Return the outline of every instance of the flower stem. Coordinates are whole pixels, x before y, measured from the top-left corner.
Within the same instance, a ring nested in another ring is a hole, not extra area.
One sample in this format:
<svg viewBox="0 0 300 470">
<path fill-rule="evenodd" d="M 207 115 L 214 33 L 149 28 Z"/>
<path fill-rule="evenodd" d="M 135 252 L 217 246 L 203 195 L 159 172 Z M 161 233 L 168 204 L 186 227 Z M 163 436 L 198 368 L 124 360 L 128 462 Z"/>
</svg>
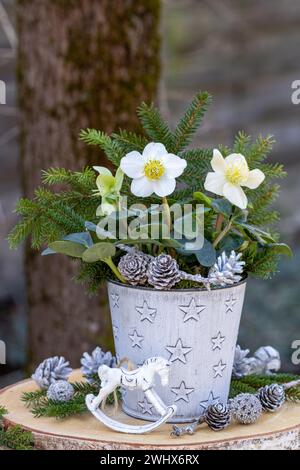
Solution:
<svg viewBox="0 0 300 470">
<path fill-rule="evenodd" d="M 106 258 L 104 261 L 110 268 L 116 276 L 122 283 L 126 284 L 126 282 L 125 280 L 119 271 L 111 258 Z"/>
<path fill-rule="evenodd" d="M 218 214 L 216 221 L 216 231 L 219 232 L 221 231 L 223 220 L 224 222 L 224 216 L 222 214 Z"/>
<path fill-rule="evenodd" d="M 170 208 L 166 197 L 163 197 L 162 200 L 163 204 L 163 208 L 166 219 L 167 225 L 170 233 L 172 224 Z"/>
<path fill-rule="evenodd" d="M 216 248 L 216 247 L 219 243 L 227 234 L 230 230 L 232 225 L 233 220 L 231 219 L 225 227 L 219 234 L 216 238 L 214 242 L 213 243 L 213 247 Z"/>
</svg>

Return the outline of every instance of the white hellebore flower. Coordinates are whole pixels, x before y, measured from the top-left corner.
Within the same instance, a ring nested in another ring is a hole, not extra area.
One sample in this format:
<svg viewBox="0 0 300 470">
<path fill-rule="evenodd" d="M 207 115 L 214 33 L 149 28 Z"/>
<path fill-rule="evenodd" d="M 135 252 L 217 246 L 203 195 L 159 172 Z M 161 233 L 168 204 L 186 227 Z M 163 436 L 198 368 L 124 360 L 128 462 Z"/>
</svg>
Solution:
<svg viewBox="0 0 300 470">
<path fill-rule="evenodd" d="M 175 178 L 180 176 L 186 167 L 187 161 L 175 155 L 168 153 L 164 145 L 160 143 L 149 143 L 144 149 L 142 155 L 137 151 L 133 151 L 129 153 L 121 159 L 120 167 L 126 175 L 133 179 L 131 185 L 131 191 L 135 196 L 144 197 L 150 196 L 154 193 L 160 197 L 164 197 L 174 192 L 176 186 L 176 182 Z"/>
<path fill-rule="evenodd" d="M 246 209 L 248 202 L 247 197 L 241 186 L 251 189 L 255 189 L 264 181 L 265 177 L 264 173 L 260 169 L 255 169 L 250 171 L 245 157 L 241 154 L 231 154 L 224 159 L 219 150 L 215 149 L 213 152 L 213 157 L 211 161 L 211 165 L 214 172 L 208 173 L 204 186 L 207 191 L 211 192 L 224 197 L 233 204 L 242 209 Z"/>
</svg>

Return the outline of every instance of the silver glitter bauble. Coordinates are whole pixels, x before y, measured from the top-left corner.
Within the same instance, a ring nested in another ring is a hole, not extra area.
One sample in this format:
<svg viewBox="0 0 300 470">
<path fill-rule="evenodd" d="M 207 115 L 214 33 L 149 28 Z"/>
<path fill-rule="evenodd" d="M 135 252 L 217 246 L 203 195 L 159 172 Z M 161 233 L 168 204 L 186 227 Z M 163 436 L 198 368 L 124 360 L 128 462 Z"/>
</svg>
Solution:
<svg viewBox="0 0 300 470">
<path fill-rule="evenodd" d="M 31 378 L 37 383 L 40 388 L 47 390 L 52 383 L 61 380 L 67 380 L 72 370 L 69 366 L 69 362 L 63 357 L 56 356 L 47 359 L 42 362 L 37 368 Z"/>
<path fill-rule="evenodd" d="M 181 280 L 181 276 L 179 268 L 177 262 L 170 255 L 162 254 L 152 260 L 149 265 L 147 274 L 149 284 L 156 288 L 160 290 L 171 289 L 175 285 Z"/>
<path fill-rule="evenodd" d="M 151 257 L 141 252 L 135 252 L 133 253 L 129 253 L 123 256 L 120 260 L 118 264 L 118 269 L 123 277 L 129 284 L 134 285 L 144 285 L 147 281 L 147 271 L 151 258 Z"/>
<path fill-rule="evenodd" d="M 117 361 L 115 357 L 113 356 L 111 352 L 104 352 L 100 347 L 96 347 L 92 354 L 85 352 L 82 357 L 80 362 L 82 366 L 81 369 L 83 375 L 89 383 L 94 383 L 98 370 L 101 365 L 106 365 L 112 368 L 116 367 Z"/>
<path fill-rule="evenodd" d="M 219 431 L 224 429 L 230 425 L 231 419 L 231 412 L 229 406 L 219 402 L 218 403 L 210 405 L 206 409 L 204 417 L 205 421 L 210 428 L 214 431 Z"/>
<path fill-rule="evenodd" d="M 47 392 L 47 398 L 50 400 L 60 402 L 68 402 L 73 398 L 74 394 L 74 390 L 73 385 L 66 381 L 57 381 L 50 386 Z"/>
<path fill-rule="evenodd" d="M 267 385 L 259 389 L 258 394 L 262 407 L 266 411 L 270 412 L 274 412 L 281 408 L 285 401 L 285 391 L 283 386 L 276 384 Z"/>
<path fill-rule="evenodd" d="M 255 395 L 247 393 L 243 393 L 238 395 L 230 401 L 230 408 L 232 412 L 233 418 L 238 422 L 242 424 L 251 424 L 257 421 L 257 419 L 261 416 L 263 409 L 259 399 Z"/>
</svg>

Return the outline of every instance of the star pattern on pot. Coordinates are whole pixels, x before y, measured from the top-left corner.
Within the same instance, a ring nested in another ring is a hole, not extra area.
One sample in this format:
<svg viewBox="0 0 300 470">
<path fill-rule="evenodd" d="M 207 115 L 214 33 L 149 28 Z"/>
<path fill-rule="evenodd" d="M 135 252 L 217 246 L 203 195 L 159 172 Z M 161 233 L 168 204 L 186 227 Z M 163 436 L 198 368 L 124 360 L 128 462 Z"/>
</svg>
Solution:
<svg viewBox="0 0 300 470">
<path fill-rule="evenodd" d="M 138 404 L 141 409 L 143 414 L 148 414 L 152 415 L 153 414 L 152 409 L 153 409 L 153 405 L 146 400 L 146 397 L 143 402 L 138 402 Z"/>
<path fill-rule="evenodd" d="M 179 387 L 175 387 L 171 388 L 172 393 L 173 393 L 176 395 L 175 402 L 182 400 L 188 403 L 189 403 L 189 395 L 194 392 L 194 390 L 196 389 L 187 387 L 184 381 L 182 381 Z"/>
<path fill-rule="evenodd" d="M 219 402 L 220 401 L 220 397 L 215 397 L 213 393 L 213 391 L 212 390 L 209 394 L 208 399 L 200 402 L 200 405 L 205 411 L 209 405 L 213 405 Z"/>
<path fill-rule="evenodd" d="M 226 314 L 231 313 L 233 312 L 235 304 L 237 303 L 237 299 L 236 298 L 235 299 L 233 294 L 230 294 L 229 298 L 225 301 L 226 310 Z"/>
<path fill-rule="evenodd" d="M 177 360 L 185 364 L 187 363 L 186 356 L 187 354 L 192 351 L 192 348 L 183 346 L 182 340 L 179 338 L 174 346 L 167 346 L 166 349 L 170 354 L 170 358 L 168 359 L 172 362 L 174 362 Z"/>
<path fill-rule="evenodd" d="M 132 334 L 129 335 L 130 340 L 131 338 L 132 344 L 132 348 L 137 347 L 141 349 L 142 347 L 142 345 L 141 344 L 144 339 L 144 337 L 139 335 L 137 331 L 138 330 L 134 330 Z"/>
<path fill-rule="evenodd" d="M 112 293 L 111 296 L 112 303 L 112 307 L 116 307 L 119 308 L 119 302 L 120 298 L 119 294 L 115 293 Z"/>
<path fill-rule="evenodd" d="M 185 314 L 183 320 L 185 322 L 186 322 L 192 319 L 196 321 L 198 321 L 200 315 L 206 307 L 205 305 L 197 305 L 195 298 L 192 298 L 189 304 L 190 305 L 185 306 L 183 305 L 179 306 L 179 309 Z"/>
<path fill-rule="evenodd" d="M 113 333 L 115 340 L 118 340 L 119 338 L 119 328 L 115 325 L 113 323 Z"/>
<path fill-rule="evenodd" d="M 135 307 L 136 311 L 141 315 L 140 319 L 142 322 L 146 320 L 152 323 L 154 322 L 157 311 L 157 309 L 155 308 L 149 307 L 148 303 L 144 299 L 143 305 L 139 307 L 140 306 Z"/>
<path fill-rule="evenodd" d="M 217 335 L 217 336 L 211 338 L 212 346 L 212 350 L 215 351 L 217 349 L 221 350 L 222 348 L 223 343 L 225 340 L 226 339 L 224 335 L 223 337 L 220 331 L 219 331 Z"/>
<path fill-rule="evenodd" d="M 220 360 L 218 364 L 214 366 L 213 365 L 214 373 L 214 378 L 221 377 L 223 376 L 223 373 L 226 368 L 226 364 L 221 361 L 223 360 Z"/>
</svg>

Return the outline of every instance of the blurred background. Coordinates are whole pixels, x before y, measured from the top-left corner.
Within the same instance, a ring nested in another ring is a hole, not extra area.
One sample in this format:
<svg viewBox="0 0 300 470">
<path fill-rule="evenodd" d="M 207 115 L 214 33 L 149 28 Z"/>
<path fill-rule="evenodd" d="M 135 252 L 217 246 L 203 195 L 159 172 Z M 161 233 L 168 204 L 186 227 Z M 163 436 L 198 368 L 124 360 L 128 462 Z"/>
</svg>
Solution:
<svg viewBox="0 0 300 470">
<path fill-rule="evenodd" d="M 110 327 L 105 304 L 105 293 L 101 292 L 98 299 L 89 299 L 81 286 L 71 287 L 72 268 L 68 264 L 52 267 L 26 249 L 26 283 L 24 264 L 24 247 L 16 251 L 9 251 L 5 237 L 17 219 L 13 211 L 16 202 L 23 192 L 30 195 L 42 168 L 57 165 L 80 169 L 84 164 L 100 160 L 100 155 L 86 154 L 77 141 L 78 130 L 82 127 L 102 128 L 109 132 L 121 126 L 137 128 L 132 113 L 141 100 L 155 100 L 170 123 L 175 124 L 193 94 L 200 89 L 209 91 L 214 98 L 194 145 L 206 146 L 231 145 L 237 131 L 243 129 L 254 137 L 260 134 L 273 134 L 277 142 L 271 158 L 285 164 L 289 177 L 283 181 L 281 196 L 276 205 L 282 214 L 280 225 L 283 240 L 294 248 L 294 260 L 282 260 L 279 274 L 270 281 L 249 280 L 240 334 L 239 344 L 253 352 L 262 345 L 271 345 L 280 351 L 284 369 L 300 373 L 300 366 L 291 363 L 292 342 L 300 338 L 300 316 L 299 312 L 300 262 L 300 105 L 291 104 L 292 82 L 300 79 L 299 53 L 300 45 L 300 3 L 293 0 L 155 0 L 83 0 L 79 1 L 55 0 L 2 0 L 0 4 L 0 79 L 6 82 L 7 104 L 0 106 L 0 337 L 7 345 L 7 365 L 0 365 L 0 388 L 27 375 L 32 365 L 51 355 L 66 354 L 75 368 L 83 351 L 98 344 L 111 348 Z"/>
</svg>

